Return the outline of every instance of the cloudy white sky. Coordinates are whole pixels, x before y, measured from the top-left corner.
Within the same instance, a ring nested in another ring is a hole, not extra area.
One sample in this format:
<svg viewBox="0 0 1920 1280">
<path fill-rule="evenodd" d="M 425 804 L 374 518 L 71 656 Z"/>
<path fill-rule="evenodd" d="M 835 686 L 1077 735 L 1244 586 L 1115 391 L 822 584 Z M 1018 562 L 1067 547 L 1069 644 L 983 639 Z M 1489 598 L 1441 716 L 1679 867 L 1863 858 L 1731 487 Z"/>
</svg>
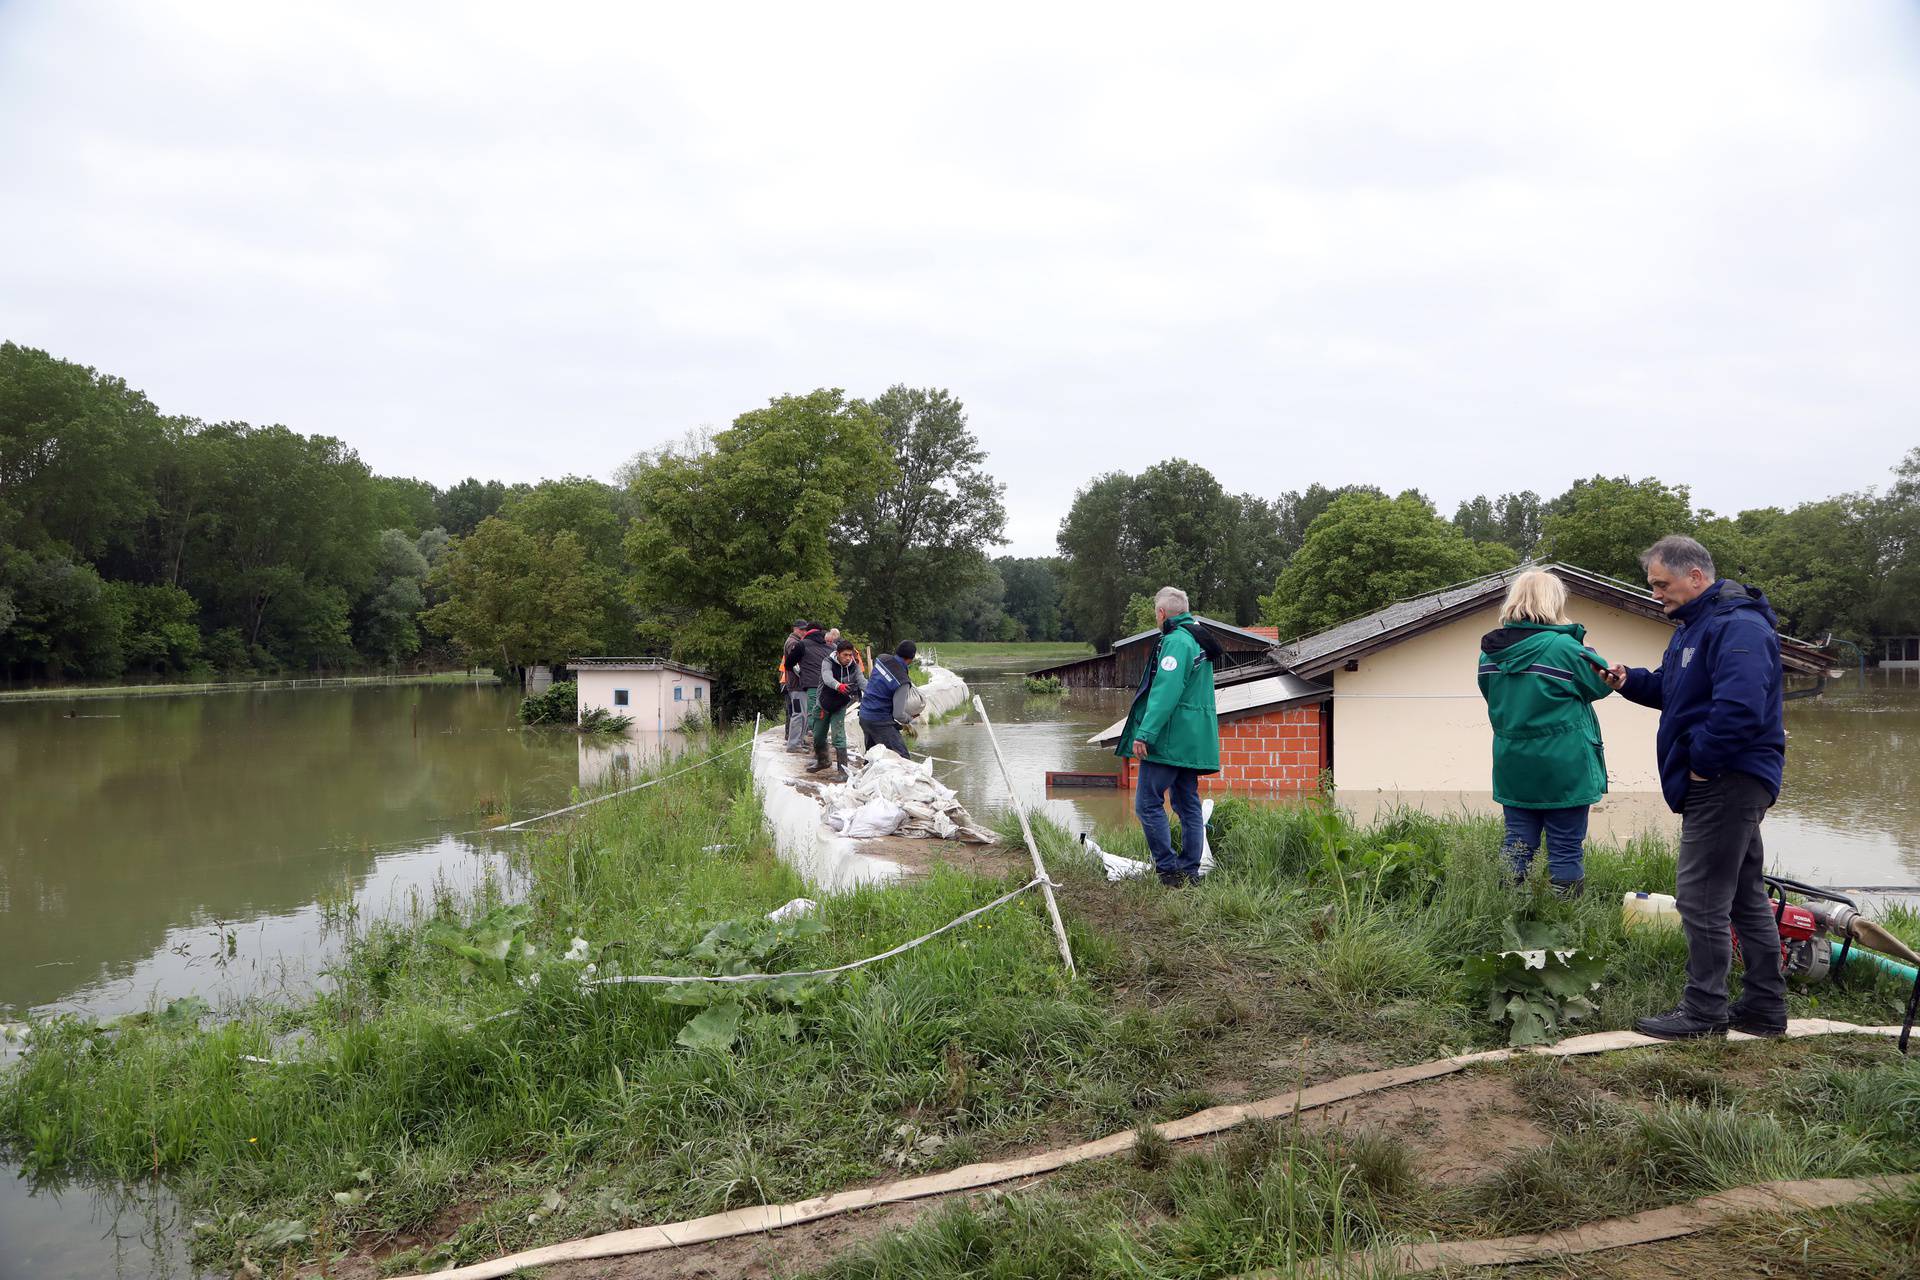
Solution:
<svg viewBox="0 0 1920 1280">
<path fill-rule="evenodd" d="M 1423 487 L 1447 513 L 1461 496 L 1530 487 L 1548 495 L 1594 470 L 1661 475 L 1721 511 L 1875 485 L 1920 434 L 1920 9 L 1912 3 L 1405 4 L 827 6 L 0 3 L 0 335 L 123 375 L 169 411 L 339 435 L 379 470 L 435 480 L 610 473 L 627 456 L 785 393 L 830 385 L 869 395 L 894 382 L 947 387 L 962 399 L 1008 490 L 1012 551 L 1045 554 L 1075 488 L 1097 472 L 1183 456 L 1211 467 L 1229 487 L 1272 496 L 1315 480 Z"/>
</svg>

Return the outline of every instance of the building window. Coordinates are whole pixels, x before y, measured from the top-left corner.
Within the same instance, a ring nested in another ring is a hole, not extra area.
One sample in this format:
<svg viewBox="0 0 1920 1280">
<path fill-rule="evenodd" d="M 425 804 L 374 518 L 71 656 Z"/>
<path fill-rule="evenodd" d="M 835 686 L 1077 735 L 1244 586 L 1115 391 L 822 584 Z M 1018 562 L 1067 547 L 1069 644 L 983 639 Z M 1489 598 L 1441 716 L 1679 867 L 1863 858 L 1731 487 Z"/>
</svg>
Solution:
<svg viewBox="0 0 1920 1280">
<path fill-rule="evenodd" d="M 629 705 L 629 691 L 626 689 L 615 689 L 613 695 L 613 702 L 615 706 L 625 706 Z"/>
<path fill-rule="evenodd" d="M 692 689 L 693 701 L 701 701 L 703 696 L 703 686 L 694 686 Z"/>
<path fill-rule="evenodd" d="M 676 686 L 674 690 L 674 701 L 679 702 L 684 701 L 684 689 L 680 686 Z"/>
</svg>

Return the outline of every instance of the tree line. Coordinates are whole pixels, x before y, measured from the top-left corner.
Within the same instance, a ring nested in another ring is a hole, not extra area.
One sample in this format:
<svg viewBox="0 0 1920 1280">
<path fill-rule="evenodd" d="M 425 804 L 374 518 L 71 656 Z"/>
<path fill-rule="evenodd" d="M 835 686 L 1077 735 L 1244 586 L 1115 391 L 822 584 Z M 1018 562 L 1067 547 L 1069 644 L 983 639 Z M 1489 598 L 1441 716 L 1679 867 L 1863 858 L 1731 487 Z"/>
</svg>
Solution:
<svg viewBox="0 0 1920 1280">
<path fill-rule="evenodd" d="M 1206 468 L 1178 458 L 1093 478 L 1074 497 L 1050 557 L 992 556 L 1005 539 L 1004 497 L 959 401 L 945 391 L 896 386 L 868 400 L 831 389 L 778 397 L 729 424 L 632 457 L 610 483 L 572 476 L 521 485 L 471 478 L 444 489 L 418 479 L 377 475 L 342 441 L 286 428 L 168 416 L 120 379 L 9 342 L 0 346 L 0 675 L 10 681 L 183 677 L 467 663 L 513 672 L 580 654 L 665 653 L 714 672 L 735 707 L 772 699 L 781 640 L 794 617 L 820 617 L 880 646 L 902 638 L 1110 642 L 1152 624 L 1151 591 L 1175 582 L 1210 616 L 1299 636 L 1403 597 L 1507 567 L 1525 558 L 1558 559 L 1635 582 L 1639 550 L 1665 532 L 1694 532 L 1729 574 L 1765 588 L 1791 633 L 1852 639 L 1920 630 L 1920 448 L 1905 457 L 1888 488 L 1727 516 L 1694 508 L 1685 485 L 1595 475 L 1547 501 L 1530 492 L 1471 498 L 1446 519 L 1422 493 L 1314 484 L 1273 497 L 1228 491 Z"/>
<path fill-rule="evenodd" d="M 1688 487 L 1650 478 L 1592 476 L 1548 500 L 1531 491 L 1467 498 L 1448 520 L 1418 489 L 1390 496 L 1373 485 L 1310 486 L 1271 499 L 1227 492 L 1205 469 L 1174 459 L 1133 476 L 1110 472 L 1080 490 L 1060 528 L 1062 612 L 1079 634 L 1102 645 L 1151 623 L 1150 591 L 1167 582 L 1185 586 L 1197 609 L 1239 625 L 1272 625 L 1283 639 L 1305 635 L 1404 598 L 1534 560 L 1563 562 L 1636 584 L 1645 581 L 1637 556 L 1665 533 L 1691 533 L 1710 549 L 1722 574 L 1762 587 L 1788 633 L 1813 640 L 1831 637 L 1864 645 L 1873 637 L 1920 631 L 1920 447 L 1893 466 L 1893 484 L 1797 505 L 1748 509 L 1730 516 L 1694 507 Z"/>
</svg>

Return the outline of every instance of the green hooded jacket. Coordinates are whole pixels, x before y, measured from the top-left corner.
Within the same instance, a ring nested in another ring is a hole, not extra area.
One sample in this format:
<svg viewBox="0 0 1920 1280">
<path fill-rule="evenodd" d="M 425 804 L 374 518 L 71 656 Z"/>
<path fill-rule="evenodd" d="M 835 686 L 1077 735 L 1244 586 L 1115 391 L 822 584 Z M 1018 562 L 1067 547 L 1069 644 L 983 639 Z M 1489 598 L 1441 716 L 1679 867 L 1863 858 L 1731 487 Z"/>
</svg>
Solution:
<svg viewBox="0 0 1920 1280">
<path fill-rule="evenodd" d="M 1148 762 L 1211 773 L 1219 771 L 1220 762 L 1213 662 L 1187 627 L 1195 621 L 1189 612 L 1168 618 L 1135 697 L 1114 753 L 1123 758 L 1130 756 L 1136 739 L 1148 743 Z"/>
<path fill-rule="evenodd" d="M 1510 622 L 1483 637 L 1477 677 L 1494 734 L 1492 788 L 1495 801 L 1507 806 L 1546 809 L 1586 806 L 1597 802 L 1608 790 L 1601 733 L 1591 704 L 1611 693 L 1595 664 L 1604 661 L 1585 645 L 1583 625 Z"/>
</svg>

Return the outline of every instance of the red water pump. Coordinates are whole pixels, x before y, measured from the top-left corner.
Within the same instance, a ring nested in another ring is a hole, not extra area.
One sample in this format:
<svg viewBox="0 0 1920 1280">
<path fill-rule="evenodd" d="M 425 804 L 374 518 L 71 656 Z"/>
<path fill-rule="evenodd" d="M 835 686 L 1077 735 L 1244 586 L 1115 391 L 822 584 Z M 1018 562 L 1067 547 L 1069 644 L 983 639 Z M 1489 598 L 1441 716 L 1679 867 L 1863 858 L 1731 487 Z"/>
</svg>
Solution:
<svg viewBox="0 0 1920 1280">
<path fill-rule="evenodd" d="M 1843 939 L 1843 955 L 1852 943 L 1846 924 L 1860 913 L 1850 898 L 1789 880 L 1763 875 L 1774 910 L 1780 941 L 1783 977 L 1820 981 L 1826 979 L 1835 966 L 1829 935 L 1830 930 Z M 1821 900 L 1823 905 L 1811 908 L 1786 901 L 1787 891 Z M 1737 929 L 1732 930 L 1735 950 L 1741 945 Z"/>
</svg>

